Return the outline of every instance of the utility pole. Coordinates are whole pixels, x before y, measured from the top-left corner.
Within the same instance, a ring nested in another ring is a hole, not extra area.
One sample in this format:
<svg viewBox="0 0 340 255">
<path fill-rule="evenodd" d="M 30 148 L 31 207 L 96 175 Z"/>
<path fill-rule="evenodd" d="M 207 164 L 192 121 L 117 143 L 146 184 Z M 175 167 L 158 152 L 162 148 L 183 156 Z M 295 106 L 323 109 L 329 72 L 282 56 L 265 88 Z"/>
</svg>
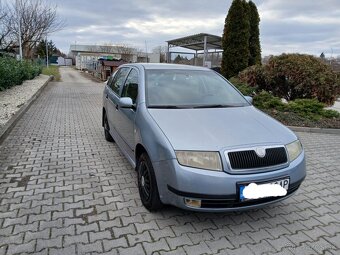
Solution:
<svg viewBox="0 0 340 255">
<path fill-rule="evenodd" d="M 147 46 L 147 42 L 145 39 L 145 44 L 146 58 L 146 63 L 148 63 L 148 51 Z"/>
<path fill-rule="evenodd" d="M 18 30 L 19 40 L 19 52 L 20 60 L 21 62 L 23 57 L 22 46 L 21 29 L 21 17 L 19 13 L 19 4 L 18 0 L 16 0 L 16 9 L 18 21 L 18 26 L 19 32 Z"/>
<path fill-rule="evenodd" d="M 49 65 L 48 50 L 48 45 L 47 36 L 47 32 L 46 34 L 46 66 L 48 69 Z"/>
</svg>

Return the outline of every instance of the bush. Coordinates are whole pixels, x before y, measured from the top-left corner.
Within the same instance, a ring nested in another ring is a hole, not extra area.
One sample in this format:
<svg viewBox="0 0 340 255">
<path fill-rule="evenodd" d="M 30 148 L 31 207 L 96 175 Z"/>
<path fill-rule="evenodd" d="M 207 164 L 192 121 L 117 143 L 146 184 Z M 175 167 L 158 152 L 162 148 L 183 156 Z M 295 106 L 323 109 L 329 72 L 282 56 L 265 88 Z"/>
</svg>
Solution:
<svg viewBox="0 0 340 255">
<path fill-rule="evenodd" d="M 251 87 L 258 88 L 258 90 L 266 90 L 267 86 L 267 82 L 266 79 L 264 66 L 259 65 L 255 65 L 250 67 L 249 67 L 239 73 L 238 78 L 243 82 L 247 84 Z"/>
<path fill-rule="evenodd" d="M 21 61 L 23 62 L 18 61 L 13 58 L 5 57 L 0 57 L 0 91 L 4 90 L 16 85 L 20 85 L 25 80 L 32 79 L 41 73 L 41 66 L 35 64 L 28 61 Z"/>
<path fill-rule="evenodd" d="M 279 110 L 283 111 L 286 110 L 286 104 L 282 103 L 281 99 L 272 95 L 269 93 L 265 91 L 263 91 L 253 97 L 253 105 L 262 110 Z"/>
<path fill-rule="evenodd" d="M 288 105 L 288 107 L 289 111 L 294 112 L 303 117 L 310 119 L 319 119 L 322 114 L 324 106 L 324 104 L 319 102 L 315 99 L 296 99 L 298 100 L 291 101 Z"/>
<path fill-rule="evenodd" d="M 257 87 L 252 87 L 248 85 L 246 84 L 248 83 L 242 82 L 239 78 L 235 77 L 233 77 L 228 80 L 244 95 L 249 96 L 250 96 L 254 95 L 257 89 Z"/>
<path fill-rule="evenodd" d="M 336 99 L 340 92 L 340 83 L 335 72 L 332 71 L 330 67 L 317 58 L 310 55 L 294 54 L 283 54 L 279 56 L 275 56 L 270 58 L 267 65 L 263 66 L 253 66 L 246 69 L 240 73 L 239 78 L 251 86 L 256 86 L 261 90 L 269 91 L 274 95 L 288 100 L 303 99 L 315 99 L 328 105 L 332 105 Z"/>
<path fill-rule="evenodd" d="M 287 106 L 288 110 L 297 114 L 305 118 L 312 120 L 317 120 L 321 118 L 321 117 L 330 118 L 338 118 L 340 117 L 340 113 L 336 111 L 332 110 L 328 110 L 324 109 L 325 105 L 324 104 L 319 102 L 315 99 L 296 99 L 298 100 L 291 101 Z"/>
</svg>

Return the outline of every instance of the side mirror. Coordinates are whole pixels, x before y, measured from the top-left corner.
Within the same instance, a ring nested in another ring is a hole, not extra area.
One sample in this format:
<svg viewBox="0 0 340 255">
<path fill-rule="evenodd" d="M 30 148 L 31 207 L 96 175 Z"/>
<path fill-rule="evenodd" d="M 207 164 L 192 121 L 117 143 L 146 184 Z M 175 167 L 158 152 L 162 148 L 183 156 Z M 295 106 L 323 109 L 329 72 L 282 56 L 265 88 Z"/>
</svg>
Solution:
<svg viewBox="0 0 340 255">
<path fill-rule="evenodd" d="M 119 104 L 121 108 L 133 108 L 133 102 L 131 98 L 127 97 L 123 97 L 119 99 Z"/>
<path fill-rule="evenodd" d="M 244 96 L 247 101 L 251 104 L 253 103 L 253 98 L 249 96 Z"/>
</svg>

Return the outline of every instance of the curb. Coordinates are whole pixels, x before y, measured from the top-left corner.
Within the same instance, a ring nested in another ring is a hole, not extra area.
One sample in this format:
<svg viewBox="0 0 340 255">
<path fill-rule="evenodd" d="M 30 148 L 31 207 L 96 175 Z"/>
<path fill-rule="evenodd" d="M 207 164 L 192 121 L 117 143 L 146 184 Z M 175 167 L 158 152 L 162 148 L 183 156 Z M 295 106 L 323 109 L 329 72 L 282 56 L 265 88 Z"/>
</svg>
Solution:
<svg viewBox="0 0 340 255">
<path fill-rule="evenodd" d="M 293 131 L 298 132 L 316 133 L 327 134 L 340 135 L 340 129 L 321 128 L 319 128 L 303 127 L 291 126 L 286 126 Z"/>
<path fill-rule="evenodd" d="M 51 75 L 48 79 L 38 90 L 19 110 L 12 116 L 2 128 L 0 128 L 0 144 L 2 143 L 18 121 L 23 115 L 30 107 L 33 103 L 38 97 L 41 93 L 42 91 L 54 77 L 52 76 Z"/>
</svg>

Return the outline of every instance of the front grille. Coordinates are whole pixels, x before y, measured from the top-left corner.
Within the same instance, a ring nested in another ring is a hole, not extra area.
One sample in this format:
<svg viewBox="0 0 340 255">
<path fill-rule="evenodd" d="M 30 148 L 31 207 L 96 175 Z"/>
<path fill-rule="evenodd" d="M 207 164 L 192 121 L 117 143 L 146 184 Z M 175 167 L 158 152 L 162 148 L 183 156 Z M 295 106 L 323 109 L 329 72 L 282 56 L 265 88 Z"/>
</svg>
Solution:
<svg viewBox="0 0 340 255">
<path fill-rule="evenodd" d="M 281 165 L 287 162 L 287 156 L 286 151 L 284 147 L 277 147 L 273 148 L 266 148 L 266 153 L 264 157 L 260 157 L 256 154 L 255 150 L 250 150 L 236 151 L 228 152 L 228 154 L 230 165 L 233 170 L 249 169 L 260 168 L 264 168 L 272 166 Z"/>
</svg>

